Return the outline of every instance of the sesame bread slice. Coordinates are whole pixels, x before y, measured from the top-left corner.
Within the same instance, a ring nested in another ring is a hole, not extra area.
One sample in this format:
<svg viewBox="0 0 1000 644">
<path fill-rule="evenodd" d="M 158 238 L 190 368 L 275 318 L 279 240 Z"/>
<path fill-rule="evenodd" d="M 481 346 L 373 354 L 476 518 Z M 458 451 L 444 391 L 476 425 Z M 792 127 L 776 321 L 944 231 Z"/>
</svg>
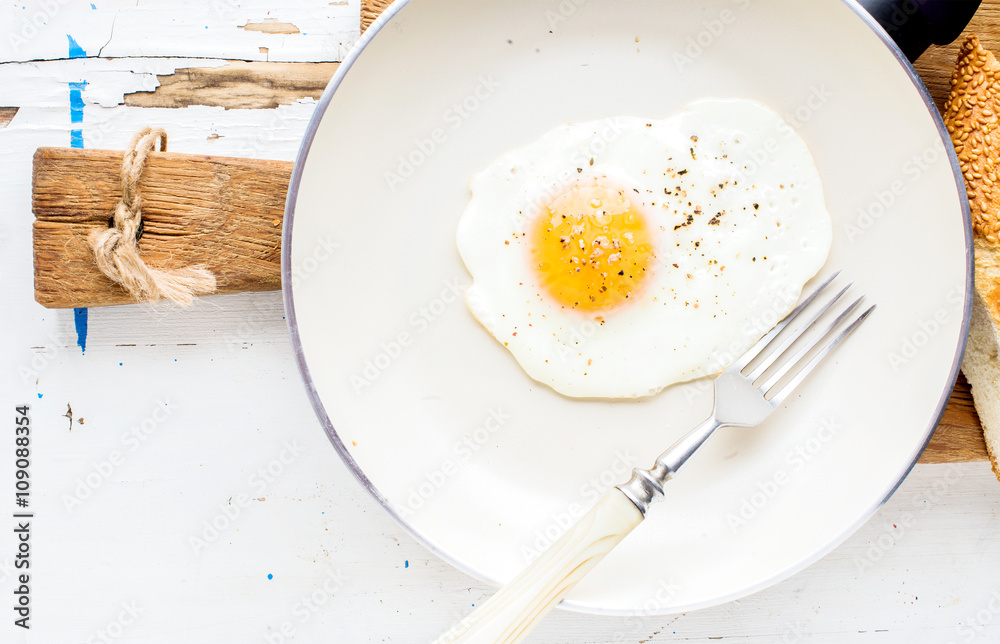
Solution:
<svg viewBox="0 0 1000 644">
<path fill-rule="evenodd" d="M 984 49 L 973 34 L 962 45 L 951 83 L 952 91 L 944 108 L 944 119 L 957 153 L 968 192 L 974 236 L 975 268 L 975 290 L 970 331 L 962 369 L 972 388 L 973 400 L 983 426 L 988 451 L 995 475 L 1000 479 L 1000 367 L 1000 173 L 996 170 L 1000 162 L 1000 64 L 992 53 Z"/>
</svg>

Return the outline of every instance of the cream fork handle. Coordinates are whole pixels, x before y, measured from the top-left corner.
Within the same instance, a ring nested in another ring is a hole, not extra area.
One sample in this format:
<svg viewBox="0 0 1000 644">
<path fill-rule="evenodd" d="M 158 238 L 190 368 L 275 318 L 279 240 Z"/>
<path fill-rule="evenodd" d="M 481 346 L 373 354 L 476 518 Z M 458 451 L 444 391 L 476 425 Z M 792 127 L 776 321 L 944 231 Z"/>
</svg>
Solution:
<svg viewBox="0 0 1000 644">
<path fill-rule="evenodd" d="M 557 603 L 609 552 L 642 521 L 643 515 L 634 503 L 617 488 L 612 488 L 600 501 L 555 543 L 513 580 L 449 631 L 436 640 L 434 644 L 514 644 L 528 634 Z"/>
</svg>

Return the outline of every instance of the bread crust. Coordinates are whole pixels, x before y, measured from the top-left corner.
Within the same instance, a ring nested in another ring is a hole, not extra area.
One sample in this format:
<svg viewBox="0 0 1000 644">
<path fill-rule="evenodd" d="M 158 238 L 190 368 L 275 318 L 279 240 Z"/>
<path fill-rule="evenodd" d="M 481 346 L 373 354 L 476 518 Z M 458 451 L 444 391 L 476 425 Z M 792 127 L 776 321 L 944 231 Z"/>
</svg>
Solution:
<svg viewBox="0 0 1000 644">
<path fill-rule="evenodd" d="M 968 192 L 974 232 L 976 236 L 993 244 L 1000 244 L 1000 217 L 997 212 L 1000 201 L 1000 183 L 996 172 L 1000 160 L 1000 65 L 994 55 L 982 47 L 977 36 L 971 35 L 962 45 L 951 81 L 952 89 L 944 110 L 944 120 L 958 156 Z"/>
<path fill-rule="evenodd" d="M 976 289 L 974 295 L 968 343 L 962 365 L 963 372 L 972 386 L 973 400 L 983 426 L 988 455 L 995 475 L 1000 481 L 1000 465 L 997 460 L 1000 453 L 1000 381 L 1000 335 L 996 321 L 1000 315 L 1000 258 L 995 245 L 976 237 L 975 241 L 976 265 Z"/>
<path fill-rule="evenodd" d="M 951 82 L 952 90 L 944 110 L 944 120 L 957 153 L 967 188 L 974 234 L 975 268 L 975 291 L 969 338 L 962 368 L 972 387 L 973 400 L 982 422 L 989 456 L 995 474 L 1000 481 L 1000 347 L 1000 178 L 996 169 L 1000 162 L 1000 63 L 992 53 L 984 49 L 973 34 L 962 45 Z"/>
</svg>

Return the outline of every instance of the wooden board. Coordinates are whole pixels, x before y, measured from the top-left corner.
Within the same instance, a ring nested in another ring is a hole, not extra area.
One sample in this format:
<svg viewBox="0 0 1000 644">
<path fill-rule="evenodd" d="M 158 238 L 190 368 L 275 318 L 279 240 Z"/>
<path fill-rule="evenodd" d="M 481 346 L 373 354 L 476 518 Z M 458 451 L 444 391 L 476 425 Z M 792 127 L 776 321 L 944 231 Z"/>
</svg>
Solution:
<svg viewBox="0 0 1000 644">
<path fill-rule="evenodd" d="M 271 109 L 283 104 L 289 104 L 305 98 L 318 99 L 340 63 L 316 63 L 310 64 L 233 61 L 222 67 L 179 68 L 171 74 L 157 75 L 158 86 L 154 91 L 130 93 L 124 97 L 124 104 L 129 106 L 179 108 L 195 105 L 202 105 L 235 109 Z"/>
<path fill-rule="evenodd" d="M 163 267 L 203 264 L 217 275 L 219 293 L 280 289 L 280 230 L 292 165 L 288 162 L 166 153 L 153 153 L 140 182 L 144 231 L 140 246 L 147 264 Z M 35 298 L 49 308 L 89 307 L 131 303 L 131 297 L 97 270 L 86 237 L 92 229 L 105 227 L 118 198 L 122 152 L 60 148 L 39 148 L 34 155 L 33 185 Z"/>
<path fill-rule="evenodd" d="M 391 4 L 391 0 L 362 0 L 361 5 L 361 28 L 362 34 L 381 13 L 386 8 Z"/>
<path fill-rule="evenodd" d="M 280 289 L 280 227 L 291 164 L 286 162 L 154 153 L 140 186 L 145 194 L 143 252 L 152 265 L 205 264 L 219 276 L 219 293 Z M 34 155 L 33 194 L 36 299 L 50 309 L 129 303 L 124 292 L 96 271 L 84 238 L 92 227 L 105 225 L 115 201 L 121 152 L 43 148 Z M 162 107 L 205 105 L 229 107 L 264 107 L 316 96 L 336 65 L 304 63 L 253 63 L 226 70 L 191 70 L 152 91 L 126 95 L 126 104 Z M 980 423 L 974 408 L 968 383 L 960 377 L 936 432 L 920 461 L 924 463 L 987 461 Z M 933 47 L 915 65 L 939 107 L 947 96 L 959 41 L 945 47 Z M 984 45 L 1000 52 L 1000 2 L 985 2 L 968 30 L 979 33 Z M 366 28 L 388 4 L 383 0 L 362 1 L 362 29 Z"/>
<path fill-rule="evenodd" d="M 961 43 L 971 34 L 977 34 L 984 48 L 1000 54 L 1000 0 L 984 0 L 964 33 L 951 44 L 944 46 L 932 46 L 917 61 L 914 66 L 930 92 L 939 111 L 951 89 L 950 81 Z"/>
</svg>

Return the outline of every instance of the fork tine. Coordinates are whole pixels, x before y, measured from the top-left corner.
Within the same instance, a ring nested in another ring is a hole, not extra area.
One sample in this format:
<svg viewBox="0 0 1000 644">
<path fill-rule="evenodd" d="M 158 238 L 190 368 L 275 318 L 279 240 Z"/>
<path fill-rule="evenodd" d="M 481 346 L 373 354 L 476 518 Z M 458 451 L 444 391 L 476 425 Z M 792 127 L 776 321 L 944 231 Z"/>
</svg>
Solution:
<svg viewBox="0 0 1000 644">
<path fill-rule="evenodd" d="M 768 346 L 775 336 L 779 333 L 807 307 L 818 295 L 823 290 L 840 274 L 842 270 L 837 270 L 828 278 L 808 295 L 796 308 L 777 324 L 755 344 L 736 360 L 730 368 L 735 371 L 741 371 Z"/>
<path fill-rule="evenodd" d="M 808 376 L 811 371 L 843 340 L 859 326 L 874 310 L 877 306 L 873 305 L 863 312 L 813 356 L 811 360 L 800 369 L 796 375 L 771 398 L 771 403 L 776 406 L 781 404 L 789 393 Z M 856 302 L 835 321 L 819 338 L 825 338 L 863 298 L 859 298 Z M 790 361 L 793 365 L 801 356 L 797 355 L 795 361 Z M 763 390 L 765 396 L 769 390 Z"/>
<path fill-rule="evenodd" d="M 807 344 L 800 349 L 790 358 L 784 360 L 782 364 L 764 383 L 757 387 L 766 396 L 767 392 L 775 385 L 809 352 L 813 349 L 859 305 L 864 296 L 861 296 L 853 302 L 832 321 L 822 332 L 818 332 Z"/>
<path fill-rule="evenodd" d="M 788 335 L 779 347 L 770 352 L 769 354 L 747 377 L 750 382 L 754 381 L 762 375 L 788 348 L 795 341 L 807 330 L 841 298 L 854 283 L 850 282 L 819 310 L 793 332 Z"/>
<path fill-rule="evenodd" d="M 797 385 L 801 383 L 823 358 L 836 346 L 858 327 L 874 310 L 876 306 L 872 305 L 857 317 L 854 321 L 832 340 L 821 350 L 776 394 L 771 399 L 772 404 L 776 406 L 781 404 L 785 398 Z"/>
</svg>

